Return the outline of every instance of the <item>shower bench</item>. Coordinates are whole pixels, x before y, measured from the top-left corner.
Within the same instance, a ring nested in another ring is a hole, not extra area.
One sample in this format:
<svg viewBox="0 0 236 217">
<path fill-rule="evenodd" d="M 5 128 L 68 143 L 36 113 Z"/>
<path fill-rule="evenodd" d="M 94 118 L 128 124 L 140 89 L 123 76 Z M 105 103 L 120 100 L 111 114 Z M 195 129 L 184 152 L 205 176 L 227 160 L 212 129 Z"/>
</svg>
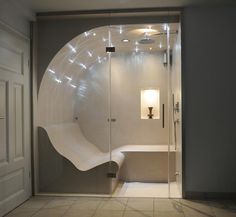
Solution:
<svg viewBox="0 0 236 217">
<path fill-rule="evenodd" d="M 62 124 L 52 125 L 40 128 L 40 133 L 43 134 L 40 138 L 44 138 L 48 137 L 48 141 L 44 141 L 44 148 L 42 148 L 42 156 L 47 155 L 51 155 L 51 164 L 45 163 L 45 165 L 41 165 L 42 174 L 48 174 L 48 177 L 40 176 L 42 185 L 40 190 L 48 192 L 77 193 L 106 194 L 110 194 L 114 190 L 120 179 L 124 181 L 155 182 L 168 182 L 168 145 L 131 145 L 123 146 L 112 151 L 110 160 L 110 154 L 101 152 L 96 146 L 88 141 L 83 135 L 77 123 L 64 123 Z M 175 151 L 170 146 L 169 162 L 170 180 L 174 180 L 175 162 Z M 38 162 L 44 162 L 42 159 Z"/>
<path fill-rule="evenodd" d="M 170 146 L 170 151 L 167 145 L 128 145 L 120 148 L 120 150 L 125 156 L 124 161 L 120 169 L 119 175 L 121 180 L 125 182 L 157 182 L 164 183 L 168 182 L 168 175 L 170 180 L 171 181 L 175 181 L 175 153 L 174 146 Z M 170 152 L 168 157 L 168 151 Z M 168 173 L 169 170 L 169 175 Z"/>
</svg>

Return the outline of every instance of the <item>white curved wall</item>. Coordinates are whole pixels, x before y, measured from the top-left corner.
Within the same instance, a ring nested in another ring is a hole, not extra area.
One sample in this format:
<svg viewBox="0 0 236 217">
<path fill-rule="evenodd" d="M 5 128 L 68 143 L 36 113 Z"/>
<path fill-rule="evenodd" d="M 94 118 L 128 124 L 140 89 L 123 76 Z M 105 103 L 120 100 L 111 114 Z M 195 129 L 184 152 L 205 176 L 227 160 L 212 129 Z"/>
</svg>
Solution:
<svg viewBox="0 0 236 217">
<path fill-rule="evenodd" d="M 108 93 L 109 70 L 108 59 L 105 49 L 108 40 L 108 27 L 99 27 L 76 37 L 65 45 L 52 60 L 45 73 L 40 86 L 38 100 L 38 125 L 44 127 L 56 124 L 74 122 L 76 118 L 85 137 L 103 151 L 108 151 L 109 125 L 107 120 L 109 116 Z M 112 140 L 112 149 L 125 145 L 144 145 L 169 144 L 169 129 L 167 93 L 167 69 L 163 64 L 163 50 L 154 51 L 150 52 L 148 47 L 148 51 L 142 52 L 130 52 L 130 48 L 123 51 L 118 50 L 112 54 L 111 65 L 111 107 L 112 117 L 118 120 L 112 124 L 111 134 Z M 160 89 L 161 105 L 165 103 L 165 129 L 162 128 L 162 119 L 148 120 L 142 120 L 140 117 L 140 91 L 147 88 L 155 88 Z M 118 38 L 112 39 L 112 43 L 116 41 L 120 43 L 122 36 L 115 34 L 117 30 L 113 27 L 113 35 Z M 129 28 L 130 34 L 139 34 L 134 28 Z"/>
<path fill-rule="evenodd" d="M 88 33 L 80 35 L 69 42 L 58 52 L 49 65 L 44 75 L 40 86 L 38 100 L 38 126 L 44 126 L 66 122 L 70 122 L 74 121 L 74 108 L 75 98 L 77 90 L 81 97 L 85 99 L 87 92 L 86 84 L 83 81 L 83 77 L 87 72 L 89 68 L 94 62 L 98 61 L 98 53 L 105 54 L 104 49 L 104 42 L 95 40 L 97 39 L 93 35 L 93 31 L 96 31 L 98 35 L 101 31 L 100 37 L 102 37 L 105 26 L 94 30 Z M 93 57 L 89 57 L 88 51 L 93 52 Z M 103 61 L 102 56 L 100 61 Z"/>
<path fill-rule="evenodd" d="M 131 52 L 127 53 L 119 52 L 112 55 L 111 66 L 111 116 L 116 119 L 116 122 L 112 122 L 111 132 L 112 144 L 112 149 L 126 145 L 145 145 L 168 144 L 169 135 L 167 92 L 167 69 L 163 64 L 163 52 L 139 53 Z M 108 115 L 108 64 L 100 65 L 95 64 L 91 69 L 84 77 L 87 86 L 89 87 L 87 92 L 88 96 L 85 100 L 80 97 L 76 96 L 75 116 L 77 116 L 81 127 L 85 135 L 90 141 L 98 146 L 102 151 L 108 151 L 108 142 L 109 126 L 107 121 Z M 162 111 L 160 119 L 146 120 L 141 119 L 140 104 L 140 90 L 150 87 L 160 89 L 161 103 L 166 105 L 165 129 L 162 128 Z"/>
</svg>

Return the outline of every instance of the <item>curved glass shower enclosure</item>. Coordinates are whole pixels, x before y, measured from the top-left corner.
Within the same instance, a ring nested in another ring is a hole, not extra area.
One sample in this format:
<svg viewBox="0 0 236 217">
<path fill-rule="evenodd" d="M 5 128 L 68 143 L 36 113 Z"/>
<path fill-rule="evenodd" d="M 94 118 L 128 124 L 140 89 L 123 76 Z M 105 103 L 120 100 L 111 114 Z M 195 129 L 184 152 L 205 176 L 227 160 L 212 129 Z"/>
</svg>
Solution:
<svg viewBox="0 0 236 217">
<path fill-rule="evenodd" d="M 52 60 L 45 73 L 40 86 L 38 100 L 38 193 L 63 193 L 108 195 L 118 197 L 181 197 L 181 48 L 180 23 L 149 23 L 147 24 L 117 25 L 105 26 L 92 29 L 74 38 L 61 49 Z"/>
</svg>

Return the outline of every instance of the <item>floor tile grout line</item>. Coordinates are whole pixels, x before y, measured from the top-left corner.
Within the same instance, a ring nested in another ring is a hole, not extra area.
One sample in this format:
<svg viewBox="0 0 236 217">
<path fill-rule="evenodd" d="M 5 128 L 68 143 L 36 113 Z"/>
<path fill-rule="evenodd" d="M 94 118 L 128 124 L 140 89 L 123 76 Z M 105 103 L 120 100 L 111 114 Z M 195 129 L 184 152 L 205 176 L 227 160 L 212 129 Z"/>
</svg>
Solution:
<svg viewBox="0 0 236 217">
<path fill-rule="evenodd" d="M 126 204 L 123 211 L 122 216 L 123 217 L 124 217 L 126 209 L 128 202 L 129 198 L 127 198 Z"/>
<path fill-rule="evenodd" d="M 216 217 L 216 214 L 212 206 L 208 201 L 207 203 L 210 207 L 214 217 Z"/>
<path fill-rule="evenodd" d="M 106 201 L 107 200 L 102 200 L 101 203 L 103 202 L 107 202 L 113 200 L 111 201 L 115 201 L 123 205 L 124 205 L 124 209 L 122 210 L 113 210 L 107 209 L 109 210 L 103 210 L 106 211 L 118 211 L 116 212 L 121 211 L 122 213 L 122 217 L 124 216 L 125 209 L 127 205 L 128 201 L 128 198 L 124 197 L 125 200 L 126 199 L 127 199 L 125 203 L 124 203 L 118 199 L 120 199 L 124 199 L 123 198 L 116 199 L 118 198 L 115 198 L 111 197 L 110 199 Z M 99 206 L 102 204 L 99 204 L 93 216 L 92 217 L 94 216 L 99 208 Z"/>
<path fill-rule="evenodd" d="M 54 200 L 54 198 L 50 198 L 45 204 L 34 213 L 29 217 L 32 217 L 36 215 L 36 214 L 40 212 L 40 210 L 44 209 L 45 206 L 50 202 Z M 44 200 L 43 198 L 42 200 Z"/>
<path fill-rule="evenodd" d="M 154 213 L 155 205 L 155 198 L 153 198 L 153 217 L 154 217 Z"/>
<path fill-rule="evenodd" d="M 75 203 L 78 199 L 74 201 L 73 202 L 68 208 L 69 209 L 66 209 L 64 213 L 63 213 L 61 217 L 65 216 L 66 212 L 72 207 L 72 205 L 76 204 Z"/>
<path fill-rule="evenodd" d="M 125 215 L 126 210 L 130 199 L 131 198 L 127 198 L 127 200 L 125 208 L 123 211 L 123 213 L 122 217 L 126 216 Z"/>
<path fill-rule="evenodd" d="M 109 198 L 107 201 L 105 198 L 99 197 L 97 201 L 97 206 L 91 209 L 90 217 L 94 217 L 103 203 L 105 204 L 106 202 L 113 201 L 122 205 L 121 209 L 115 207 L 115 209 L 109 206 L 107 210 L 112 211 L 117 211 L 118 215 L 123 217 L 126 216 L 126 211 L 140 212 L 138 213 L 144 216 L 148 216 L 152 213 L 153 217 L 156 215 L 155 210 L 158 214 L 158 208 L 156 209 L 155 205 L 159 203 L 157 198 L 146 198 L 151 200 L 152 206 L 152 212 L 147 212 L 151 210 L 149 207 L 147 210 L 145 206 L 143 210 L 139 210 L 139 204 L 136 208 L 136 204 L 132 209 L 132 204 L 128 204 L 134 199 L 142 201 L 142 198 L 130 198 L 126 197 L 118 198 Z M 26 201 L 25 211 L 28 209 L 33 211 L 26 215 L 31 217 L 36 216 L 40 211 L 45 210 L 56 209 L 60 207 L 66 208 L 58 215 L 61 217 L 66 216 L 66 214 L 77 201 L 78 203 L 80 196 L 75 199 L 68 198 L 68 202 L 66 204 L 67 198 L 61 198 L 56 197 L 52 198 L 47 198 L 40 200 L 29 200 Z M 186 200 L 178 199 L 164 199 L 164 202 L 170 202 L 174 207 L 177 211 L 181 211 L 180 216 L 184 217 L 188 217 L 186 212 L 183 208 L 189 206 L 193 208 L 199 209 L 200 212 L 208 212 L 205 209 L 190 203 L 186 203 L 189 201 L 191 202 L 193 200 Z M 209 201 L 206 201 L 202 204 L 208 207 L 210 212 L 209 217 L 217 217 L 218 215 L 214 207 L 217 207 Z M 52 207 L 47 208 L 47 205 L 53 201 L 59 200 L 57 199 L 61 199 L 66 202 L 61 204 L 63 205 L 58 205 L 58 203 L 52 204 Z M 224 209 L 231 211 L 229 206 L 224 206 Z M 167 207 L 165 212 L 172 211 L 172 209 Z M 24 207 L 20 206 L 17 208 L 20 209 Z M 221 200 L 219 204 L 224 204 Z M 146 211 L 148 215 L 144 215 Z M 149 206 L 151 205 L 148 201 Z M 107 209 L 105 207 L 104 211 Z"/>
<path fill-rule="evenodd" d="M 99 207 L 103 200 L 104 201 L 105 201 L 104 198 L 99 198 L 99 203 L 96 208 L 94 211 L 93 209 L 94 213 L 90 216 L 93 217 L 94 217 L 97 212 L 97 211 Z"/>
</svg>

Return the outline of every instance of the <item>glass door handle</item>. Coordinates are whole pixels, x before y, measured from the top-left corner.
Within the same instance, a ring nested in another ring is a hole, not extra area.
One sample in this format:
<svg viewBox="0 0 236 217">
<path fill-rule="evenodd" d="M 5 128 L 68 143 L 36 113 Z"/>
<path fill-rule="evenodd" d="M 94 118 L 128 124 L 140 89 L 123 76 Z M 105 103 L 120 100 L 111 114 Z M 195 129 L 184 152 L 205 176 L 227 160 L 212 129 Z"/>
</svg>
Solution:
<svg viewBox="0 0 236 217">
<path fill-rule="evenodd" d="M 162 104 L 162 114 L 163 112 L 162 117 L 162 128 L 166 127 L 165 126 L 165 109 L 164 111 L 165 107 L 164 109 L 164 104 Z"/>
<path fill-rule="evenodd" d="M 111 119 L 111 122 L 116 122 L 116 119 L 114 118 L 109 119 L 108 117 L 107 121 L 110 122 Z"/>
</svg>

